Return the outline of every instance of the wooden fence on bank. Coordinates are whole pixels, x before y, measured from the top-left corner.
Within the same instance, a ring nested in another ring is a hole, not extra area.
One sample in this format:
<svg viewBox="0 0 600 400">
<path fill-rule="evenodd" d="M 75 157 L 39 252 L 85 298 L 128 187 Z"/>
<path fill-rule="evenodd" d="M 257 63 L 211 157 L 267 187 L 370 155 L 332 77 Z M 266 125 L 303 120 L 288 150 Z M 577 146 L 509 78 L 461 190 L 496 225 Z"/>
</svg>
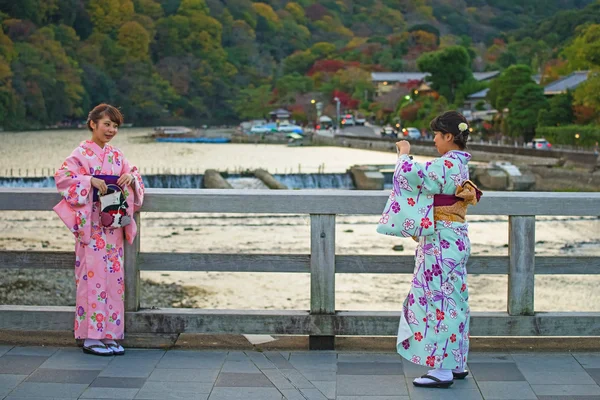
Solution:
<svg viewBox="0 0 600 400">
<path fill-rule="evenodd" d="M 125 250 L 126 300 L 126 332 L 165 334 L 173 333 L 277 334 L 310 335 L 311 348 L 331 348 L 335 335 L 396 335 L 400 312 L 352 311 L 335 310 L 335 276 L 342 273 L 413 273 L 414 259 L 410 256 L 358 255 L 335 255 L 336 214 L 377 215 L 383 210 L 389 191 L 302 190 L 296 191 L 178 189 L 147 189 L 143 212 L 228 213 L 248 214 L 253 213 L 282 214 L 309 214 L 311 221 L 311 254 L 221 254 L 140 252 L 140 235 Z M 535 256 L 535 216 L 600 216 L 600 193 L 486 192 L 480 204 L 470 210 L 470 215 L 507 215 L 509 219 L 509 247 L 507 256 L 472 256 L 468 264 L 469 274 L 508 275 L 508 299 L 506 312 L 472 312 L 471 332 L 474 336 L 600 336 L 600 312 L 535 312 L 534 302 L 535 274 L 600 274 L 600 257 L 567 256 L 569 257 Z M 279 311 L 182 309 L 177 308 L 139 309 L 139 271 L 212 271 L 310 273 L 310 310 Z M 59 307 L 0 305 L 0 330 L 71 330 L 73 325 L 73 307 Z M 0 268 L 72 269 L 75 255 L 71 252 L 0 251 Z M 0 189 L 0 211 L 49 211 L 60 199 L 54 189 L 12 189 Z M 144 235 L 144 222 L 136 214 L 140 234 Z M 378 240 L 374 216 L 373 241 Z"/>
</svg>

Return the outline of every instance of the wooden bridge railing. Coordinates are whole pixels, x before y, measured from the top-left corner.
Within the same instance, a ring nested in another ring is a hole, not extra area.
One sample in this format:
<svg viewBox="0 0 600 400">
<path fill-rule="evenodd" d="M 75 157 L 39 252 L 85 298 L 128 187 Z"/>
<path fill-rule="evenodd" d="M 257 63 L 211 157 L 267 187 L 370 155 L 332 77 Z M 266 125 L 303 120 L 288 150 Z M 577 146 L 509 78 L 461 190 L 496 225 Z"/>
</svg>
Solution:
<svg viewBox="0 0 600 400">
<path fill-rule="evenodd" d="M 311 348 L 332 348 L 335 335 L 396 335 L 400 311 L 339 311 L 335 309 L 335 277 L 337 273 L 413 273 L 414 261 L 413 256 L 335 255 L 335 219 L 338 214 L 378 215 L 383 208 L 389 193 L 385 191 L 308 190 L 294 191 L 176 189 L 148 189 L 143 212 L 232 213 L 247 214 L 256 213 L 279 214 L 309 214 L 311 219 L 311 254 L 219 254 L 139 252 L 140 237 L 143 233 L 143 221 L 136 215 L 140 233 L 132 246 L 127 245 L 125 251 L 126 301 L 126 326 L 129 333 L 225 333 L 310 335 Z M 506 312 L 472 312 L 471 331 L 472 336 L 600 336 L 600 312 L 534 312 L 534 274 L 600 274 L 600 257 L 560 257 L 535 255 L 535 216 L 600 216 L 600 193 L 486 192 L 480 204 L 470 210 L 470 215 L 509 215 L 509 243 L 508 256 L 472 256 L 467 266 L 470 274 L 508 274 L 508 299 Z M 139 270 L 150 271 L 206 271 L 311 273 L 311 293 L 310 310 L 275 311 L 183 309 L 139 309 Z M 0 330 L 72 330 L 74 310 L 70 307 L 0 305 Z M 0 268 L 72 269 L 74 261 L 74 252 L 0 251 Z M 48 211 L 61 199 L 53 189 L 0 189 L 0 210 Z M 380 240 L 375 231 L 377 217 L 373 218 L 373 241 Z"/>
</svg>

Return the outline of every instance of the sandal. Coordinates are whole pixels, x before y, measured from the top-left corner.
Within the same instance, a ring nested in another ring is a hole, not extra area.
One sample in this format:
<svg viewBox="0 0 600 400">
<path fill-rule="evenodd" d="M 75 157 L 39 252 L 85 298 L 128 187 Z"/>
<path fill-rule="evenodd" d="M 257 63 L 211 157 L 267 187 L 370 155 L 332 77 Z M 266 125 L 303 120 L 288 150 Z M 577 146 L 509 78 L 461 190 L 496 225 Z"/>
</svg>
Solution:
<svg viewBox="0 0 600 400">
<path fill-rule="evenodd" d="M 449 388 L 453 383 L 453 381 L 442 381 L 434 376 L 426 374 L 426 375 L 421 376 L 421 378 L 428 379 L 432 381 L 431 383 L 418 383 L 414 381 L 413 380 L 413 385 L 418 387 L 439 388 Z"/>
<path fill-rule="evenodd" d="M 83 345 L 83 351 L 84 353 L 96 355 L 101 356 L 111 356 L 113 355 L 113 351 L 110 349 L 105 345 L 97 344 L 92 344 L 94 345 L 87 346 Z M 106 352 L 98 351 L 94 350 L 97 349 L 111 350 L 111 351 Z"/>
<path fill-rule="evenodd" d="M 465 379 L 469 374 L 469 373 L 466 369 L 465 371 L 457 373 L 458 372 L 453 372 L 453 378 L 459 380 Z"/>
<path fill-rule="evenodd" d="M 104 343 L 107 348 L 111 350 L 113 355 L 124 355 L 125 351 L 123 347 L 116 342 L 115 341 L 112 341 Z"/>
</svg>

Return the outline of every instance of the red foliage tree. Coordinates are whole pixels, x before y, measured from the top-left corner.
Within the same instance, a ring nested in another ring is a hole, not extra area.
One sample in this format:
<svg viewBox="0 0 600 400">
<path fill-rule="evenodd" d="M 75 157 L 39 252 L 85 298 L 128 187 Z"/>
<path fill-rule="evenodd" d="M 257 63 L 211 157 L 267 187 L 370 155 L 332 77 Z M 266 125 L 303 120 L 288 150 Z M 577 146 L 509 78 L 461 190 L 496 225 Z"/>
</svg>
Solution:
<svg viewBox="0 0 600 400">
<path fill-rule="evenodd" d="M 359 101 L 352 98 L 350 94 L 338 90 L 334 90 L 332 96 L 332 102 L 335 97 L 337 97 L 340 101 L 340 105 L 341 103 L 342 108 L 349 109 L 357 109 L 360 102 Z"/>
<path fill-rule="evenodd" d="M 342 60 L 317 60 L 313 65 L 307 74 L 308 76 L 312 76 L 314 74 L 318 72 L 334 73 L 341 69 L 346 68 L 346 63 Z"/>
</svg>

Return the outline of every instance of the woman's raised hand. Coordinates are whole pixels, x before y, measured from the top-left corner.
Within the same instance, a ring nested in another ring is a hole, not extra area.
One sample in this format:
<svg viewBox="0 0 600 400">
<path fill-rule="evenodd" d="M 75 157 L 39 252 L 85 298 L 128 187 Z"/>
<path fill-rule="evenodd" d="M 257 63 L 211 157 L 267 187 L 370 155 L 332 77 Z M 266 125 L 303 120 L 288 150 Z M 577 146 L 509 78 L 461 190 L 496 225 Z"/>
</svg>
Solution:
<svg viewBox="0 0 600 400">
<path fill-rule="evenodd" d="M 107 191 L 108 189 L 106 184 L 104 180 L 98 178 L 92 177 L 91 180 L 91 185 L 97 189 L 100 195 L 104 195 Z"/>
<path fill-rule="evenodd" d="M 396 142 L 396 146 L 398 150 L 400 155 L 404 155 L 404 154 L 408 155 L 410 152 L 410 144 L 409 142 L 405 140 L 401 140 L 401 141 Z"/>
<path fill-rule="evenodd" d="M 121 187 L 123 187 L 131 185 L 135 179 L 133 175 L 129 173 L 128 173 L 120 176 L 117 182 L 117 186 L 118 185 Z"/>
</svg>

